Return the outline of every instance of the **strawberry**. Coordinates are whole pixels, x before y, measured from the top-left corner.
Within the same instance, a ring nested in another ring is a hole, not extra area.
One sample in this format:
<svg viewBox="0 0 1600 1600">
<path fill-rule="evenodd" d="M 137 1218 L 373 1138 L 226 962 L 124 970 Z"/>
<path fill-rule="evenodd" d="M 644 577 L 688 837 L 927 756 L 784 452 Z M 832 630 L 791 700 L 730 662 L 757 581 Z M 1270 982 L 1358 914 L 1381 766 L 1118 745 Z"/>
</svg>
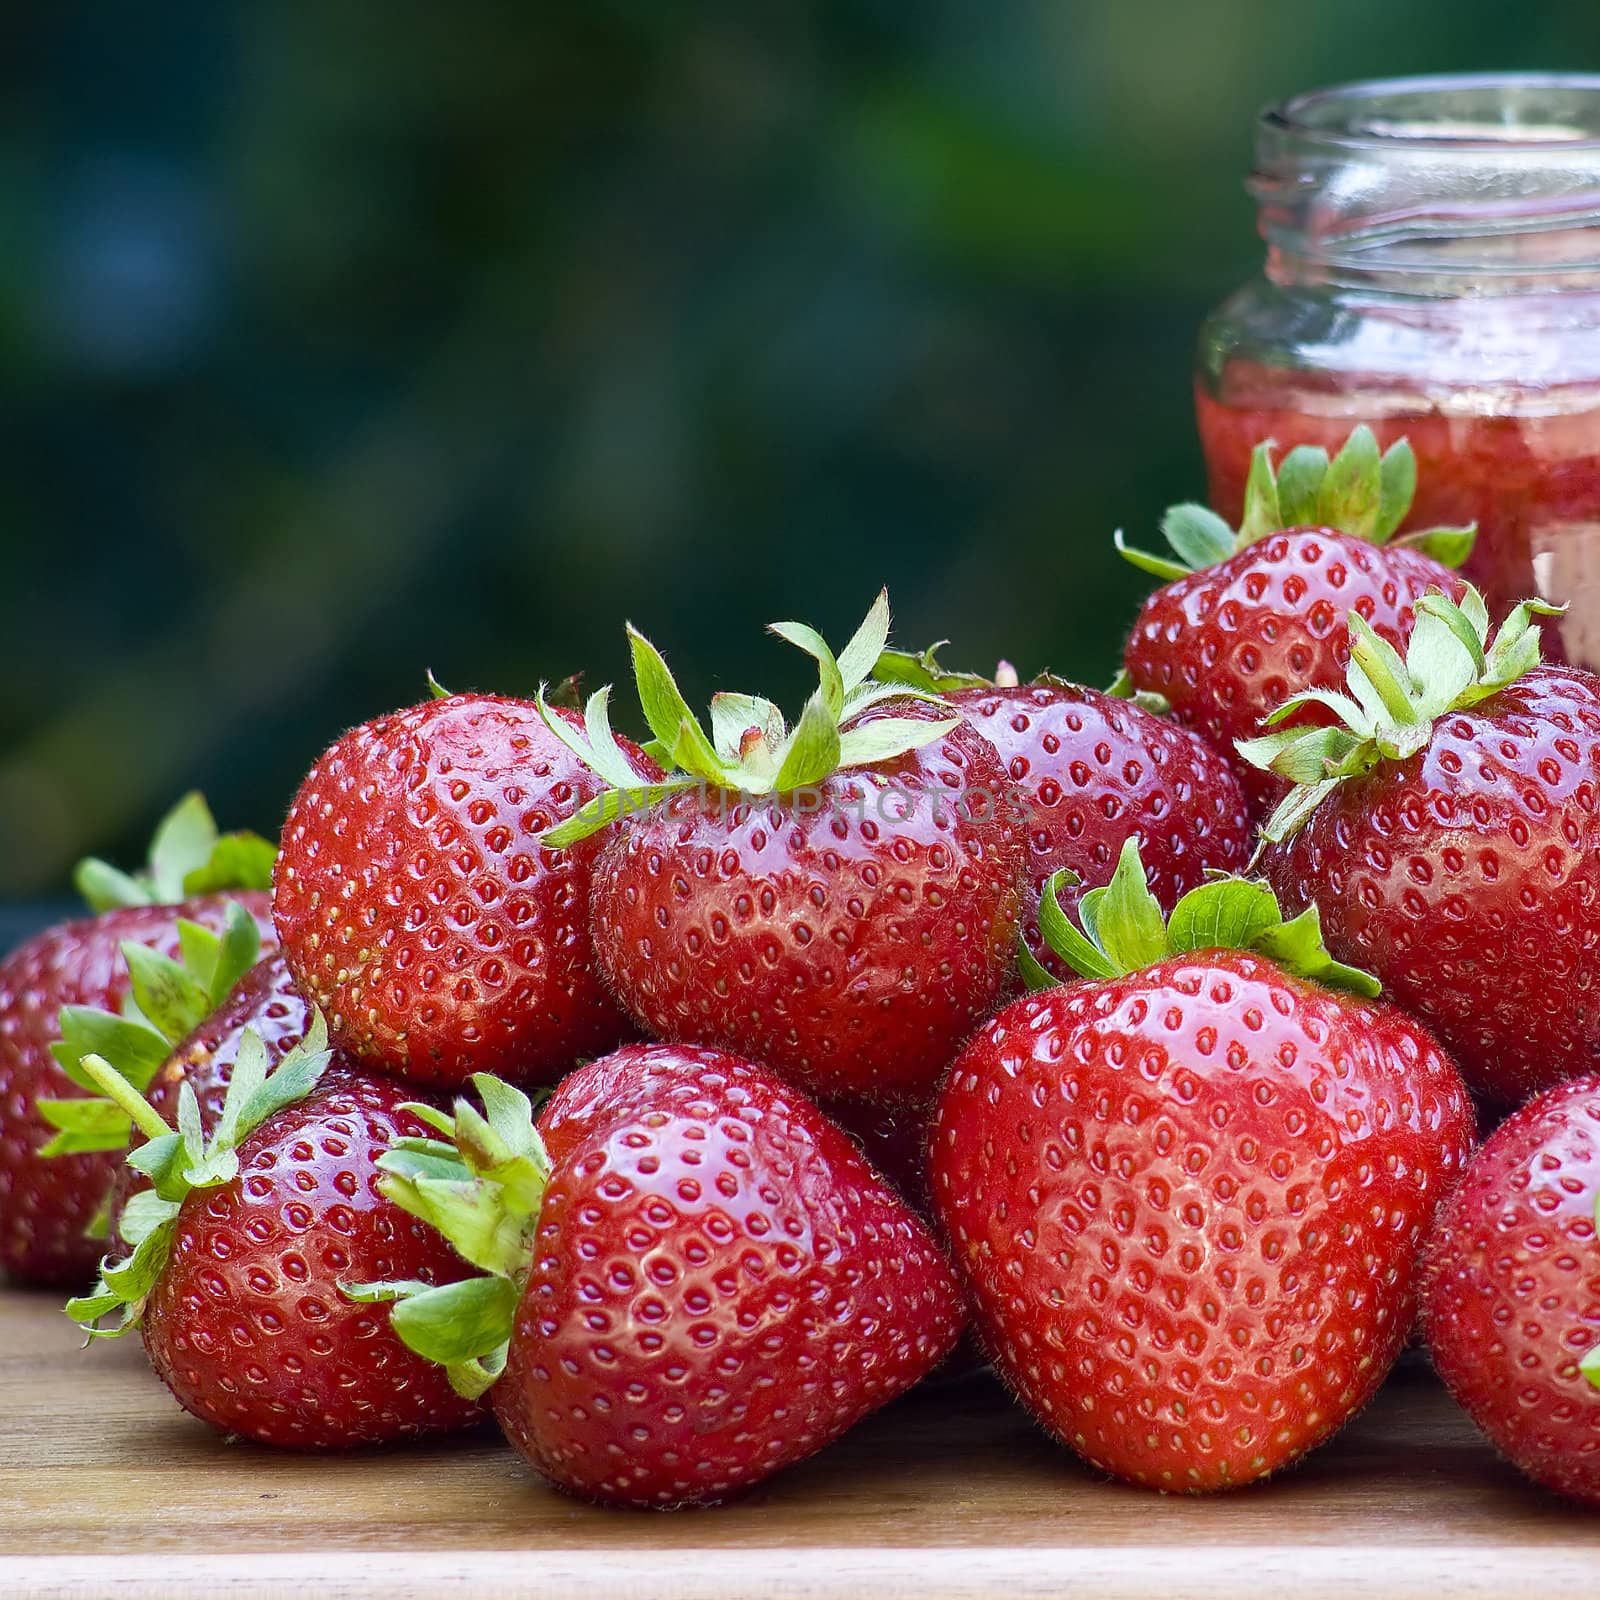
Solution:
<svg viewBox="0 0 1600 1600">
<path fill-rule="evenodd" d="M 772 1066 L 823 1096 L 899 1098 L 928 1092 L 970 1031 L 993 1006 L 1012 967 L 1022 895 L 1024 824 L 993 748 L 961 718 L 920 692 L 868 680 L 888 636 L 888 599 L 882 594 L 838 659 L 815 631 L 791 622 L 772 630 L 818 660 L 820 684 L 792 731 L 771 703 L 749 695 L 718 694 L 708 738 L 653 646 L 629 629 L 640 700 L 656 739 L 649 751 L 673 770 L 659 782 L 640 786 L 610 749 L 605 693 L 591 701 L 585 738 L 550 713 L 550 727 L 614 787 L 545 838 L 564 848 L 621 817 L 596 860 L 591 909 L 596 958 L 607 980 L 643 1028 L 661 1038 L 714 1044 Z"/>
<path fill-rule="evenodd" d="M 603 785 L 546 727 L 537 708 L 525 702 L 484 695 L 442 695 L 431 702 L 365 723 L 337 741 L 307 776 L 287 816 L 274 892 L 274 914 L 286 957 L 300 989 L 327 1013 L 334 1042 L 359 1062 L 423 1082 L 454 1085 L 480 1069 L 530 1083 L 552 1082 L 583 1057 L 609 1050 L 632 1031 L 594 972 L 588 923 L 590 879 L 598 842 L 558 851 L 540 848 L 537 837 L 600 792 Z M 635 782 L 655 771 L 627 742 L 616 757 Z M 573 714 L 553 711 L 552 727 Z"/>
<path fill-rule="evenodd" d="M 896 1102 L 846 1100 L 819 1102 L 821 1109 L 855 1141 L 872 1165 L 892 1184 L 898 1194 L 936 1231 L 939 1226 L 930 1188 L 928 1144 L 935 1097 Z M 955 1347 L 926 1380 L 931 1386 L 955 1381 L 986 1368 L 988 1361 L 970 1328 L 964 1332 Z"/>
<path fill-rule="evenodd" d="M 1063 867 L 1077 880 L 1061 897 L 1069 913 L 1083 892 L 1108 883 L 1126 838 L 1138 836 L 1152 894 L 1168 909 L 1212 871 L 1234 872 L 1250 858 L 1251 811 L 1232 764 L 1203 739 L 1135 701 L 1045 675 L 1024 686 L 1006 662 L 992 680 L 941 668 L 933 648 L 915 656 L 890 650 L 878 661 L 876 676 L 942 694 L 995 748 L 1028 812 L 1030 896 L 1021 932 L 1028 956 L 1058 978 L 1069 972 L 1044 945 L 1038 926 L 1038 906 L 1045 882 Z"/>
<path fill-rule="evenodd" d="M 1047 891 L 1042 910 L 1047 940 L 1086 981 L 1036 992 L 1000 1012 L 957 1059 L 936 1106 L 930 1160 L 935 1204 L 970 1292 L 976 1329 L 1001 1374 L 1042 1426 L 1101 1470 L 1156 1489 L 1195 1492 L 1237 1487 L 1277 1470 L 1331 1436 L 1376 1390 L 1403 1346 L 1414 1318 L 1416 1259 L 1440 1198 L 1471 1152 L 1471 1103 L 1456 1071 L 1424 1029 L 1374 996 L 1371 977 L 1330 960 L 1311 912 L 1287 923 L 1263 884 L 1220 879 L 1184 896 L 1167 922 L 1143 882 L 1136 840 L 1128 841 L 1110 885 L 1083 897 L 1079 932 Z"/>
<path fill-rule="evenodd" d="M 1394 1000 L 1430 1025 L 1458 1061 L 1472 1088 L 1494 1103 L 1512 1103 L 1600 1061 L 1600 679 L 1573 668 L 1539 667 L 1538 602 L 1517 609 L 1491 642 L 1482 598 L 1469 589 L 1459 606 L 1436 593 L 1421 599 L 1404 661 L 1353 613 L 1349 695 L 1318 691 L 1314 703 L 1340 718 L 1332 728 L 1278 730 L 1241 748 L 1296 786 L 1266 825 L 1262 866 L 1288 905 L 1319 907 L 1330 950 L 1377 973 Z"/>
<path fill-rule="evenodd" d="M 804 1094 L 767 1070 L 706 1047 L 633 1045 L 578 1070 L 553 1095 L 536 1132 L 526 1097 L 490 1077 L 476 1079 L 485 1113 L 459 1100 L 453 1117 L 430 1116 L 441 1139 L 403 1142 L 383 1161 L 385 1194 L 441 1227 L 487 1276 L 429 1292 L 404 1283 L 353 1291 L 374 1299 L 397 1298 L 393 1324 L 414 1349 L 446 1363 L 458 1387 L 487 1397 L 511 1444 L 542 1474 L 565 1491 L 607 1504 L 661 1507 L 722 1500 L 812 1453 L 924 1377 L 954 1345 L 962 1322 L 956 1280 L 927 1228 Z"/>
<path fill-rule="evenodd" d="M 1587 1076 L 1551 1087 L 1514 1114 L 1489 1138 L 1440 1213 L 1424 1262 L 1423 1323 L 1435 1366 L 1454 1396 L 1508 1458 L 1536 1481 L 1569 1496 L 1600 1505 L 1600 1455 L 1594 1442 L 1600 1431 L 1600 1250 L 1597 1246 L 1596 1196 L 1600 1191 L 1600 1077 Z"/>
<path fill-rule="evenodd" d="M 1165 696 L 1177 718 L 1232 757 L 1235 741 L 1255 734 L 1265 716 L 1294 694 L 1339 684 L 1350 649 L 1343 615 L 1352 608 L 1383 638 L 1396 645 L 1409 626 L 1413 604 L 1432 586 L 1453 594 L 1460 588 L 1450 569 L 1467 559 L 1474 529 L 1433 529 L 1389 542 L 1406 515 L 1416 484 L 1415 458 L 1407 441 L 1398 441 L 1381 458 L 1372 432 L 1359 426 L 1331 462 L 1321 449 L 1298 447 L 1273 471 L 1271 442 L 1259 445 L 1253 457 L 1241 527 L 1236 531 L 1204 506 L 1184 505 L 1170 509 L 1162 526 L 1177 559 L 1119 548 L 1133 564 L 1167 582 L 1146 599 L 1125 647 L 1124 670 L 1133 688 Z M 1242 774 L 1253 805 L 1262 813 L 1277 801 L 1282 787 L 1268 774 L 1247 769 Z"/>
<path fill-rule="evenodd" d="M 269 1050 L 252 1030 L 241 1034 L 215 1131 L 207 1140 L 193 1083 L 179 1085 L 175 1133 L 103 1057 L 88 1055 L 79 1065 L 133 1119 L 147 1139 L 128 1160 L 153 1186 L 129 1198 L 119 1225 L 132 1254 L 104 1262 L 96 1290 L 70 1304 L 68 1313 L 98 1336 L 118 1336 L 138 1326 L 154 1369 L 186 1411 L 228 1434 L 286 1448 L 331 1450 L 471 1426 L 482 1409 L 456 1393 L 439 1370 L 401 1345 L 384 1316 L 341 1295 L 343 1281 L 378 1276 L 426 1286 L 448 1282 L 462 1271 L 458 1257 L 436 1236 L 379 1194 L 377 1158 L 395 1140 L 424 1135 L 427 1127 L 408 1109 L 402 1084 L 332 1060 L 319 1016 L 301 1041 L 269 1073 Z"/>
<path fill-rule="evenodd" d="M 272 857 L 271 844 L 247 834 L 219 835 L 202 798 L 191 793 L 166 817 L 154 837 L 147 872 L 132 877 L 92 858 L 78 868 L 77 884 L 98 915 L 53 926 L 17 948 L 0 965 L 0 1269 L 19 1282 L 78 1287 L 91 1279 L 101 1246 L 94 1237 L 126 1140 L 127 1121 L 107 1139 L 53 1140 L 62 1125 L 39 1108 L 82 1094 L 70 1071 L 81 1051 L 60 1046 L 62 1008 L 121 1009 L 135 986 L 123 950 L 155 953 L 141 970 L 154 977 L 165 961 L 179 954 L 184 925 L 219 932 L 229 926 L 229 903 L 220 890 L 265 888 Z M 249 892 L 237 896 L 242 906 L 265 923 L 266 896 Z M 153 989 L 145 989 L 143 1004 L 160 1012 Z M 62 1153 L 50 1160 L 40 1154 L 47 1141 Z M 246 915 L 251 939 L 257 931 Z"/>
</svg>

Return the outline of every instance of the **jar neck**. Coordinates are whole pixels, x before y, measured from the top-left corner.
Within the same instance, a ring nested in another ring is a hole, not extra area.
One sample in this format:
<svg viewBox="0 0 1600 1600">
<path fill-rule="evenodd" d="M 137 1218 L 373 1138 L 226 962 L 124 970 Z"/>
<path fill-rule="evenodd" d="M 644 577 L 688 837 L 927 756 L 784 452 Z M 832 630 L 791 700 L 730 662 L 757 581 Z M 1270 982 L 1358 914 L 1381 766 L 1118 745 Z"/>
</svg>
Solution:
<svg viewBox="0 0 1600 1600">
<path fill-rule="evenodd" d="M 1269 241 L 1264 266 L 1265 277 L 1279 287 L 1335 289 L 1379 297 L 1425 301 L 1503 297 L 1542 297 L 1581 293 L 1600 293 L 1600 261 L 1576 268 L 1505 273 L 1465 267 L 1441 270 L 1415 264 L 1385 265 L 1369 256 L 1333 254 L 1301 246 L 1299 241 Z"/>
<path fill-rule="evenodd" d="M 1267 276 L 1282 285 L 1329 285 L 1428 299 L 1600 289 L 1600 78 L 1492 76 L 1389 81 L 1319 91 L 1265 112 L 1258 127 L 1257 164 L 1248 186 L 1257 202 L 1260 231 L 1268 247 Z"/>
</svg>

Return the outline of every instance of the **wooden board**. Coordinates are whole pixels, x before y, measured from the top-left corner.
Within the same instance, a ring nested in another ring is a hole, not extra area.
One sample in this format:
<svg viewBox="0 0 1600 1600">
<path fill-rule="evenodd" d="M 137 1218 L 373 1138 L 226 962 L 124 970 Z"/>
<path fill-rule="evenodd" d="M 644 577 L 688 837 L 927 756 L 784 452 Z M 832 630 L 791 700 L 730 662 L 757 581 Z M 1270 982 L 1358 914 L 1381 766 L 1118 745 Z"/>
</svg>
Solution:
<svg viewBox="0 0 1600 1600">
<path fill-rule="evenodd" d="M 415 1449 L 305 1458 L 227 1442 L 182 1414 L 146 1368 L 136 1340 L 84 1350 L 52 1297 L 0 1290 L 0 1595 L 7 1600 L 81 1600 L 100 1595 L 238 1600 L 561 1596 L 563 1600 L 862 1600 L 1080 1595 L 1088 1599 L 1379 1595 L 1481 1597 L 1574 1595 L 1600 1572 L 1600 1519 L 1534 1490 L 1491 1454 L 1420 1362 L 1403 1365 L 1377 1403 L 1330 1446 L 1276 1482 L 1213 1500 L 1166 1499 L 1103 1482 L 1037 1432 L 986 1376 L 907 1397 L 819 1456 L 730 1507 L 680 1514 L 609 1513 L 568 1500 L 542 1486 L 492 1433 Z"/>
</svg>

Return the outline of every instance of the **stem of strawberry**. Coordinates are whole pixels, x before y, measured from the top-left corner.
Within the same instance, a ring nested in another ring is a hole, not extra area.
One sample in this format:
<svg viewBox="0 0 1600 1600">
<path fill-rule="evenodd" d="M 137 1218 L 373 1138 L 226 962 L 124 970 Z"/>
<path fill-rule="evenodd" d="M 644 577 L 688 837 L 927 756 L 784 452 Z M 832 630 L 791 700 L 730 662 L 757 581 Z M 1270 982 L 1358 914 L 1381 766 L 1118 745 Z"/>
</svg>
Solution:
<svg viewBox="0 0 1600 1600">
<path fill-rule="evenodd" d="M 128 1154 L 127 1164 L 150 1181 L 151 1187 L 130 1197 L 118 1228 L 133 1253 L 124 1259 L 102 1258 L 99 1280 L 89 1294 L 71 1299 L 65 1309 L 71 1319 L 89 1329 L 91 1337 L 117 1337 L 137 1325 L 145 1299 L 163 1270 L 179 1210 L 190 1192 L 231 1182 L 238 1172 L 237 1145 L 272 1115 L 310 1094 L 331 1060 L 323 1017 L 315 1011 L 305 1037 L 269 1074 L 266 1050 L 256 1033 L 246 1029 L 217 1126 L 207 1141 L 194 1088 L 185 1081 L 180 1089 L 176 1131 L 169 1127 L 150 1104 L 104 1057 L 91 1053 L 81 1059 L 82 1074 L 146 1134 L 149 1142 Z M 116 1314 L 115 1326 L 101 1328 L 101 1319 Z"/>
<path fill-rule="evenodd" d="M 81 1058 L 79 1065 L 84 1074 L 90 1077 L 103 1094 L 117 1104 L 147 1138 L 158 1139 L 173 1131 L 143 1096 L 104 1058 L 96 1054 L 90 1054 Z"/>
<path fill-rule="evenodd" d="M 391 1322 L 397 1336 L 416 1353 L 443 1366 L 457 1392 L 475 1398 L 488 1390 L 503 1370 L 517 1305 L 533 1261 L 534 1239 L 551 1163 L 534 1121 L 532 1102 L 519 1089 L 482 1073 L 471 1079 L 483 1103 L 482 1113 L 461 1097 L 449 1115 L 421 1103 L 407 1107 L 443 1137 L 399 1138 L 379 1160 L 381 1193 L 398 1207 L 438 1230 L 464 1259 L 489 1275 L 437 1286 L 411 1281 L 340 1284 L 345 1297 L 364 1303 L 393 1303 Z"/>
<path fill-rule="evenodd" d="M 1491 636 L 1489 610 L 1481 594 L 1468 583 L 1457 602 L 1435 588 L 1419 599 L 1404 656 L 1379 637 L 1357 611 L 1347 615 L 1352 653 L 1346 676 L 1349 694 L 1317 687 L 1291 697 L 1266 718 L 1268 733 L 1236 744 L 1241 755 L 1253 765 L 1289 779 L 1296 786 L 1262 827 L 1263 838 L 1276 844 L 1294 834 L 1337 783 L 1373 769 L 1382 760 L 1404 759 L 1426 746 L 1438 718 L 1488 699 L 1540 663 L 1539 617 L 1560 614 L 1561 609 L 1536 598 L 1516 607 Z M 1281 724 L 1299 710 L 1313 705 L 1334 714 L 1336 725 Z"/>
<path fill-rule="evenodd" d="M 1080 901 L 1076 926 L 1059 905 L 1058 889 L 1071 875 L 1059 871 L 1046 883 L 1038 916 L 1046 945 L 1081 977 L 1100 982 L 1133 973 L 1172 955 L 1211 949 L 1245 949 L 1265 955 L 1291 974 L 1370 998 L 1380 994 L 1378 980 L 1367 972 L 1336 962 L 1325 948 L 1315 907 L 1286 922 L 1274 892 L 1264 883 L 1235 876 L 1214 879 L 1183 896 L 1167 919 L 1148 887 L 1136 835 L 1125 842 L 1110 884 L 1087 892 Z M 1057 981 L 1023 945 L 1019 967 L 1030 989 L 1052 988 Z"/>
</svg>

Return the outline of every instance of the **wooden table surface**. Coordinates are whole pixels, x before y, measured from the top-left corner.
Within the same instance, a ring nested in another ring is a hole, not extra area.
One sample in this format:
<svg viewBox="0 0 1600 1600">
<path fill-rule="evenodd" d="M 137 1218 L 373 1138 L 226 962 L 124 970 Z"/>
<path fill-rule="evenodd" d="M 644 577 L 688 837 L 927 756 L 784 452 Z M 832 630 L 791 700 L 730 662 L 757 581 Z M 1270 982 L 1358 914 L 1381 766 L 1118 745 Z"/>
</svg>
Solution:
<svg viewBox="0 0 1600 1600">
<path fill-rule="evenodd" d="M 667 1600 L 870 1600 L 1069 1595 L 1098 1600 L 1397 1594 L 1451 1600 L 1482 1596 L 1577 1596 L 1579 1581 L 1600 1575 L 1600 1519 L 1536 1491 L 1492 1455 L 1420 1363 L 1403 1366 L 1378 1402 L 1330 1446 L 1276 1482 L 1213 1500 L 1166 1499 L 1102 1481 L 1037 1432 L 987 1376 L 907 1397 L 819 1456 L 729 1508 L 678 1514 L 602 1512 L 547 1490 L 492 1433 L 415 1449 L 305 1458 L 227 1442 L 180 1412 L 146 1368 L 136 1339 L 83 1351 L 52 1297 L 0 1290 L 0 1595 L 9 1600 L 99 1596 L 328 1600 L 373 1596 Z"/>
</svg>

